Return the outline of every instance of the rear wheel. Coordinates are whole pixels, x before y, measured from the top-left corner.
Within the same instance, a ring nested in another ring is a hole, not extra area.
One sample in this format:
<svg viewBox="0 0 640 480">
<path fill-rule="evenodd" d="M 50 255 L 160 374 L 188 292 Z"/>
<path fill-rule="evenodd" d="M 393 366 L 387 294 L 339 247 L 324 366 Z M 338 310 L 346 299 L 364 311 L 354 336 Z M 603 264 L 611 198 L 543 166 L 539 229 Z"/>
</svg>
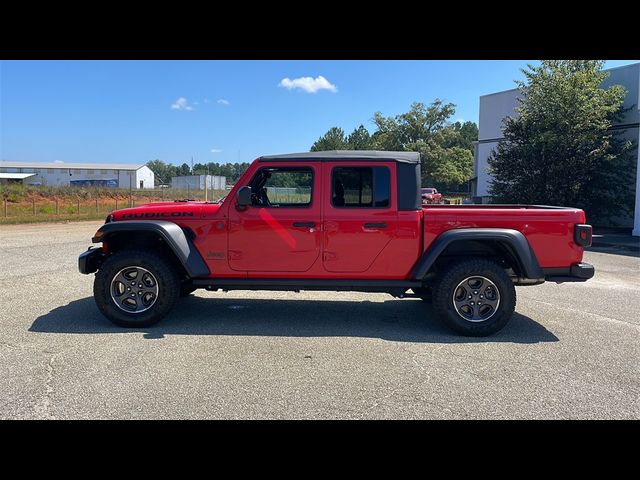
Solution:
<svg viewBox="0 0 640 480">
<path fill-rule="evenodd" d="M 433 291 L 431 287 L 424 287 L 420 288 L 413 288 L 413 292 L 417 295 L 424 301 L 428 303 L 432 303 L 433 299 Z"/>
<path fill-rule="evenodd" d="M 178 274 L 171 263 L 156 253 L 144 250 L 132 249 L 119 251 L 108 257 L 96 274 L 94 284 L 94 298 L 99 309 L 107 318 L 117 325 L 125 327 L 145 327 L 157 323 L 168 313 L 175 303 L 180 292 L 180 284 Z"/>
<path fill-rule="evenodd" d="M 472 258 L 459 261 L 450 265 L 436 284 L 434 291 L 434 306 L 439 316 L 447 326 L 458 333 L 468 336 L 486 336 L 495 333 L 503 328 L 508 322 L 514 313 L 516 301 L 515 287 L 509 276 L 502 267 L 491 261 L 478 258 Z"/>
</svg>

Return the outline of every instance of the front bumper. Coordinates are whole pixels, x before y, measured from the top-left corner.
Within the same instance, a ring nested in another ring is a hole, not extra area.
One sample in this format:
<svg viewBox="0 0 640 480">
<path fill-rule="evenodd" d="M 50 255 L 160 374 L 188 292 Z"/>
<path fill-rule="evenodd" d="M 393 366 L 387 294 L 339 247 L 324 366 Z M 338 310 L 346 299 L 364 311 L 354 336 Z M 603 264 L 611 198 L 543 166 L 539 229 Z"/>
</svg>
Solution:
<svg viewBox="0 0 640 480">
<path fill-rule="evenodd" d="M 104 259 L 105 255 L 100 247 L 89 247 L 89 249 L 81 254 L 78 259 L 78 268 L 81 274 L 89 274 L 97 271 L 101 264 Z"/>
<path fill-rule="evenodd" d="M 566 268 L 555 268 L 543 269 L 545 276 L 545 280 L 558 283 L 569 282 L 583 282 L 592 278 L 595 273 L 594 267 L 590 264 L 582 262 Z"/>
</svg>

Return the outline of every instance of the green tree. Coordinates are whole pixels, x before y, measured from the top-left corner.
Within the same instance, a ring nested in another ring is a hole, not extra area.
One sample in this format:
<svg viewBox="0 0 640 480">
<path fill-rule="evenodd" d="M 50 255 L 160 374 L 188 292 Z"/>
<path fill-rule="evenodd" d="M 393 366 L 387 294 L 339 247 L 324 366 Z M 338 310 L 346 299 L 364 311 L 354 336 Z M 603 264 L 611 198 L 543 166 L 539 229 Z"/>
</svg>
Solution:
<svg viewBox="0 0 640 480">
<path fill-rule="evenodd" d="M 459 190 L 467 187 L 465 184 L 473 173 L 473 141 L 477 140 L 478 131 L 474 122 L 451 123 L 450 119 L 455 113 L 455 105 L 437 99 L 428 106 L 419 102 L 414 102 L 408 112 L 392 117 L 385 117 L 379 112 L 374 113 L 373 122 L 376 128 L 372 135 L 362 124 L 346 138 L 342 129 L 333 127 L 313 144 L 311 151 L 342 149 L 360 150 L 369 149 L 395 151 L 417 151 L 421 153 L 422 163 L 422 185 L 427 186 L 435 186 L 442 189 Z"/>
<path fill-rule="evenodd" d="M 186 176 L 191 174 L 191 171 L 189 166 L 187 163 L 183 163 L 182 165 L 177 168 L 176 174 L 179 176 Z"/>
<path fill-rule="evenodd" d="M 344 130 L 338 127 L 332 127 L 311 146 L 311 151 L 342 150 L 347 149 L 347 139 L 346 141 Z"/>
<path fill-rule="evenodd" d="M 155 183 L 156 185 L 163 184 L 169 184 L 171 181 L 171 177 L 175 175 L 175 166 L 166 163 L 158 159 L 150 161 L 146 164 L 154 173 Z"/>
<path fill-rule="evenodd" d="M 347 137 L 346 142 L 346 148 L 350 150 L 367 150 L 371 148 L 371 136 L 367 129 L 362 125 L 360 125 Z"/>
<path fill-rule="evenodd" d="M 437 186 L 441 188 L 455 189 L 462 188 L 472 175 L 473 167 L 473 147 L 471 142 L 477 138 L 477 134 L 472 140 L 472 128 L 468 125 L 464 130 L 469 138 L 465 140 L 462 136 L 462 125 L 451 124 L 449 120 L 455 113 L 455 105 L 436 99 L 428 106 L 420 102 L 414 102 L 408 112 L 392 117 L 385 117 L 379 112 L 374 113 L 373 121 L 377 128 L 371 139 L 372 148 L 383 150 L 416 151 L 421 154 L 422 164 L 422 185 L 427 186 Z"/>
<path fill-rule="evenodd" d="M 568 61 L 552 60 L 535 67 L 530 65 L 523 72 L 527 80 L 517 82 L 521 99 L 516 111 L 518 117 L 508 117 L 504 123 L 504 139 L 488 160 L 490 172 L 494 178 L 489 191 L 497 202 L 566 205 L 585 209 L 591 221 L 599 222 L 625 212 L 630 213 L 633 205 L 633 179 L 635 175 L 635 163 L 630 155 L 635 145 L 610 130 L 612 123 L 624 113 L 622 107 L 626 92 L 622 86 L 615 85 L 603 90 L 601 84 L 609 75 L 601 70 L 605 62 L 594 60 L 574 60 Z"/>
<path fill-rule="evenodd" d="M 459 134 L 456 140 L 456 146 L 470 150 L 473 154 L 474 149 L 473 142 L 478 140 L 478 128 L 475 122 L 467 121 L 463 123 L 458 122 L 452 123 L 452 128 Z"/>
</svg>

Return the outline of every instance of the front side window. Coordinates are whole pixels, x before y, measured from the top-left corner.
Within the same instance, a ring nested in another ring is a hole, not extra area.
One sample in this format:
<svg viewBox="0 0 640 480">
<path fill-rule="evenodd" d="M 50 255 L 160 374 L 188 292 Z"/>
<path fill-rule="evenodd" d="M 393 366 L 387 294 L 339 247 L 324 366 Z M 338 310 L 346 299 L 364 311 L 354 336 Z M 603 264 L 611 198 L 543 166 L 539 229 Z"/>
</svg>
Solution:
<svg viewBox="0 0 640 480">
<path fill-rule="evenodd" d="M 333 207 L 346 208 L 386 208 L 390 206 L 390 173 L 387 167 L 381 166 L 379 167 L 335 167 L 332 172 L 332 195 L 331 199 Z"/>
<path fill-rule="evenodd" d="M 308 167 L 267 167 L 259 170 L 250 183 L 252 191 L 252 206 L 276 208 L 283 207 L 306 207 L 310 205 L 312 200 L 313 170 Z"/>
</svg>

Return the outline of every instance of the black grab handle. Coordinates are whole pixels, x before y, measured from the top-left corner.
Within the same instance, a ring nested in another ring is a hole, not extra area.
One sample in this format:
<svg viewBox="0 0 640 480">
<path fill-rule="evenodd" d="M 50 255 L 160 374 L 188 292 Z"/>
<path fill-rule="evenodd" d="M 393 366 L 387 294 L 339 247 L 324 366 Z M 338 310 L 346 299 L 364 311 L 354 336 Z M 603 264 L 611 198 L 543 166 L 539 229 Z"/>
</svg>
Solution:
<svg viewBox="0 0 640 480">
<path fill-rule="evenodd" d="M 293 227 L 297 227 L 314 228 L 316 224 L 314 223 L 316 222 L 293 222 Z"/>
<path fill-rule="evenodd" d="M 365 222 L 364 227 L 368 229 L 373 229 L 380 228 L 380 229 L 388 227 L 386 223 L 366 223 Z"/>
</svg>

